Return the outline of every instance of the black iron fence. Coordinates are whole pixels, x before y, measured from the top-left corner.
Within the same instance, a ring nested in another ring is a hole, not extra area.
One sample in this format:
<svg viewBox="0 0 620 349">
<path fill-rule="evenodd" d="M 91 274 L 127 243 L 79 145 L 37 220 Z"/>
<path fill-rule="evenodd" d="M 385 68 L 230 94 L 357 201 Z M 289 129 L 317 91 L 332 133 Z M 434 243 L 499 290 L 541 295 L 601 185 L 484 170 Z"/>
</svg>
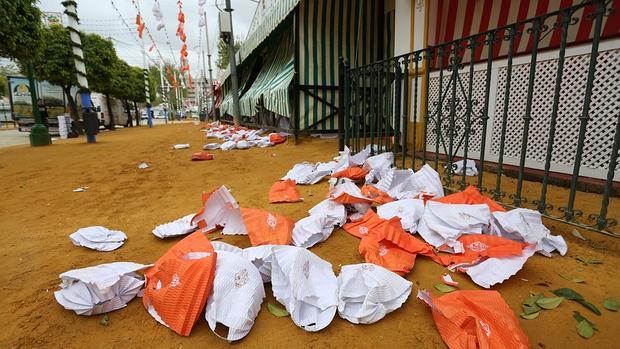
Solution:
<svg viewBox="0 0 620 349">
<path fill-rule="evenodd" d="M 475 185 L 483 192 L 509 207 L 532 207 L 549 218 L 619 237 L 614 231 L 620 209 L 617 196 L 620 177 L 618 158 L 620 137 L 620 48 L 601 44 L 603 23 L 612 12 L 611 1 L 590 1 L 506 26 L 353 69 L 342 59 L 340 63 L 340 90 L 339 107 L 344 117 L 339 119 L 340 147 L 349 146 L 355 153 L 369 144 L 376 144 L 380 152 L 391 151 L 396 154 L 395 166 L 415 168 L 430 162 L 442 175 L 445 188 L 452 190 L 464 189 L 469 183 Z M 571 41 L 571 29 L 584 21 L 592 21 L 589 39 L 579 45 Z M 475 159 L 478 172 L 476 177 L 468 178 L 466 170 L 457 175 L 453 163 L 463 159 Z M 598 185 L 600 193 L 577 205 L 577 195 L 588 189 L 588 183 Z M 566 187 L 555 190 L 553 184 L 563 179 Z M 536 185 L 532 187 L 531 178 L 537 178 Z M 584 208 L 598 212 L 585 214 Z M 592 200 L 596 201 L 598 208 L 592 207 Z M 552 36 L 555 45 L 548 44 Z"/>
</svg>

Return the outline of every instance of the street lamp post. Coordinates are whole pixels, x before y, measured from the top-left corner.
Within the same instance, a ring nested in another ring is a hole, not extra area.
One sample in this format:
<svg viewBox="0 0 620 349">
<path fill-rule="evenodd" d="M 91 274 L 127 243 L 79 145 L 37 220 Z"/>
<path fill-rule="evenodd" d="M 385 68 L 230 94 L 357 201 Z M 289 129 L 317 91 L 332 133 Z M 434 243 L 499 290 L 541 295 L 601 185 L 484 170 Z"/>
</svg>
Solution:
<svg viewBox="0 0 620 349">
<path fill-rule="evenodd" d="M 72 50 L 74 57 L 74 62 L 77 74 L 77 81 L 80 88 L 79 92 L 83 110 L 83 119 L 84 119 L 88 143 L 96 143 L 96 136 L 99 126 L 97 116 L 92 107 L 90 92 L 86 75 L 86 70 L 79 29 L 79 19 L 76 11 L 77 5 L 76 1 L 70 0 L 61 2 L 65 9 L 65 13 L 68 18 L 68 24 L 67 29 L 69 30 L 72 43 Z"/>
<path fill-rule="evenodd" d="M 239 126 L 240 116 L 240 109 L 239 96 L 237 75 L 236 64 L 236 60 L 234 44 L 234 36 L 232 20 L 232 13 L 231 2 L 230 0 L 226 0 L 226 7 L 224 11 L 228 13 L 228 32 L 225 36 L 225 40 L 227 41 L 229 48 L 229 60 L 231 76 L 231 83 L 233 102 L 233 121 L 235 126 Z"/>
<path fill-rule="evenodd" d="M 27 66 L 27 76 L 28 76 L 30 92 L 31 96 L 32 110 L 35 121 L 34 125 L 31 128 L 29 137 L 31 146 L 42 146 L 51 144 L 51 136 L 48 131 L 47 127 L 43 123 L 39 111 L 37 93 L 35 84 L 33 67 L 30 62 Z"/>
</svg>

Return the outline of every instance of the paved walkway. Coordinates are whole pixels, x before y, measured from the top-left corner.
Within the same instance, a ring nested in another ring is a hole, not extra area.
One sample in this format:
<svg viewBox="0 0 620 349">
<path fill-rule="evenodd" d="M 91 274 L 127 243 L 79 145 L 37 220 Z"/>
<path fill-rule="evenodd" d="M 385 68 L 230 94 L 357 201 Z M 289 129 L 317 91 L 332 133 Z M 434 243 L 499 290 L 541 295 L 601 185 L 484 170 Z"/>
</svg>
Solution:
<svg viewBox="0 0 620 349">
<path fill-rule="evenodd" d="M 0 129 L 0 148 L 17 145 L 25 144 L 29 144 L 29 134 L 26 132 L 20 132 L 15 129 L 8 129 L 10 130 Z"/>
</svg>

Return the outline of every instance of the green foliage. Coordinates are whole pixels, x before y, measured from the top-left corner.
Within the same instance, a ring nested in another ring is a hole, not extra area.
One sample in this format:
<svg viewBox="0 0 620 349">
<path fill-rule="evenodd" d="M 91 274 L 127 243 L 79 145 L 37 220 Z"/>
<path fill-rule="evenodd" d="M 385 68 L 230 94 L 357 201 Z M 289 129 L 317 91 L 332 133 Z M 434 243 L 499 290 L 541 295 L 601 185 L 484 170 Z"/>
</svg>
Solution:
<svg viewBox="0 0 620 349">
<path fill-rule="evenodd" d="M 37 0 L 0 0 L 0 57 L 5 57 L 24 60 L 30 58 L 35 50 L 39 42 L 41 23 L 40 17 L 41 15 L 40 11 L 35 5 Z"/>
<path fill-rule="evenodd" d="M 225 69 L 228 67 L 230 58 L 228 44 L 224 40 L 220 38 L 217 45 L 218 53 L 218 57 L 216 61 L 216 64 L 219 69 Z M 242 40 L 238 39 L 235 39 L 235 52 L 238 51 L 242 44 Z"/>
<path fill-rule="evenodd" d="M 107 94 L 113 94 L 113 85 L 112 80 L 114 76 L 116 64 L 119 59 L 117 55 L 112 42 L 96 34 L 86 34 L 82 33 L 82 43 L 84 54 L 84 58 L 89 86 L 91 90 Z"/>
<path fill-rule="evenodd" d="M 34 51 L 33 60 L 32 60 L 36 78 L 41 81 L 46 80 L 52 84 L 64 87 L 70 87 L 77 84 L 77 79 L 70 35 L 68 30 L 60 26 L 51 26 L 53 27 L 41 29 L 41 39 L 37 49 Z"/>
<path fill-rule="evenodd" d="M 139 103 L 142 103 L 146 102 L 146 98 L 144 86 L 144 79 L 143 70 L 138 67 L 131 67 L 129 77 L 130 91 L 129 96 L 130 96 L 129 100 Z"/>
<path fill-rule="evenodd" d="M 2 75 L 0 75 L 0 98 L 8 96 L 9 91 L 8 90 L 8 81 L 6 76 Z"/>
</svg>

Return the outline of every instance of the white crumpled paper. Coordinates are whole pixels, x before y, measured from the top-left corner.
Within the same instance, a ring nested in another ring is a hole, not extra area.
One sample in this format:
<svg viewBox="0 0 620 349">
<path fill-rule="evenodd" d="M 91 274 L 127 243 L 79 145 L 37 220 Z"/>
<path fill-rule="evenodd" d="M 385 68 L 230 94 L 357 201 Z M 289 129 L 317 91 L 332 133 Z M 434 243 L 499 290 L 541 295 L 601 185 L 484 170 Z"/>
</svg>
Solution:
<svg viewBox="0 0 620 349">
<path fill-rule="evenodd" d="M 209 232 L 215 229 L 219 226 L 223 227 L 222 233 L 226 235 L 247 235 L 247 231 L 241 215 L 240 208 L 237 202 L 225 186 L 221 186 L 220 188 L 212 193 L 204 204 L 202 212 L 196 214 L 192 220 L 192 224 L 197 224 L 203 232 Z"/>
<path fill-rule="evenodd" d="M 338 312 L 341 317 L 355 324 L 370 324 L 379 321 L 389 313 L 399 308 L 408 298 L 412 289 L 412 283 L 397 274 L 377 265 L 369 263 L 342 266 L 338 279 L 339 289 L 339 299 Z"/>
<path fill-rule="evenodd" d="M 334 229 L 334 226 L 325 215 L 320 214 L 318 215 L 311 215 L 296 222 L 292 232 L 292 239 L 293 245 L 305 248 L 309 248 L 317 244 L 326 240 L 330 236 Z"/>
<path fill-rule="evenodd" d="M 105 252 L 112 251 L 122 246 L 127 238 L 124 232 L 120 231 L 114 231 L 101 226 L 92 226 L 90 227 L 81 228 L 69 236 L 74 245 L 80 246 L 99 251 L 103 251 Z"/>
<path fill-rule="evenodd" d="M 550 257 L 552 251 L 557 250 L 562 255 L 567 254 L 567 244 L 563 237 L 558 235 L 557 236 L 551 235 L 550 231 L 543 225 L 540 212 L 534 210 L 522 208 L 518 208 L 505 212 L 496 211 L 492 213 L 490 229 L 490 234 L 517 241 L 535 244 L 538 252 L 546 256 Z"/>
<path fill-rule="evenodd" d="M 80 315 L 94 315 L 113 311 L 122 308 L 139 293 L 144 284 L 144 278 L 136 272 L 147 267 L 148 265 L 129 262 L 116 262 L 79 269 L 74 269 L 60 274 L 61 281 L 60 290 L 54 292 L 57 302 L 67 310 L 71 310 Z"/>
<path fill-rule="evenodd" d="M 183 149 L 190 148 L 190 144 L 175 144 L 174 146 L 173 144 L 173 149 L 177 150 L 179 149 Z"/>
<path fill-rule="evenodd" d="M 395 217 L 399 217 L 402 226 L 404 230 L 414 233 L 417 229 L 418 223 L 424 212 L 424 201 L 419 199 L 405 199 L 401 200 L 390 202 L 377 207 L 377 213 L 381 219 L 388 219 Z"/>
<path fill-rule="evenodd" d="M 461 204 L 451 204 L 432 201 L 427 201 L 425 208 L 424 213 L 418 225 L 417 231 L 426 242 L 436 247 L 439 247 L 445 244 L 452 249 L 454 253 L 462 253 L 464 250 L 462 244 L 456 239 L 464 234 L 481 234 L 487 230 L 488 223 L 491 217 L 488 205 L 484 204 L 473 205 Z"/>
<path fill-rule="evenodd" d="M 163 238 L 179 236 L 188 234 L 196 230 L 197 226 L 191 224 L 191 221 L 194 215 L 195 214 L 190 214 L 176 220 L 163 224 L 157 226 L 153 229 L 152 233 L 159 238 L 163 239 Z"/>
<path fill-rule="evenodd" d="M 249 333 L 260 310 L 262 302 L 265 297 L 265 292 L 261 275 L 256 267 L 241 254 L 217 249 L 216 270 L 211 293 L 207 301 L 205 312 L 205 318 L 212 331 L 219 337 L 231 341 L 242 339 Z M 222 324 L 228 328 L 227 337 L 222 337 L 215 331 L 218 323 Z"/>
<path fill-rule="evenodd" d="M 272 276 L 271 280 L 273 293 L 278 302 L 285 306 L 295 324 L 306 331 L 313 332 L 319 331 L 330 324 L 336 312 L 338 304 L 338 282 L 330 264 L 306 249 L 292 246 L 277 246 L 273 248 L 272 269 Z"/>
</svg>

